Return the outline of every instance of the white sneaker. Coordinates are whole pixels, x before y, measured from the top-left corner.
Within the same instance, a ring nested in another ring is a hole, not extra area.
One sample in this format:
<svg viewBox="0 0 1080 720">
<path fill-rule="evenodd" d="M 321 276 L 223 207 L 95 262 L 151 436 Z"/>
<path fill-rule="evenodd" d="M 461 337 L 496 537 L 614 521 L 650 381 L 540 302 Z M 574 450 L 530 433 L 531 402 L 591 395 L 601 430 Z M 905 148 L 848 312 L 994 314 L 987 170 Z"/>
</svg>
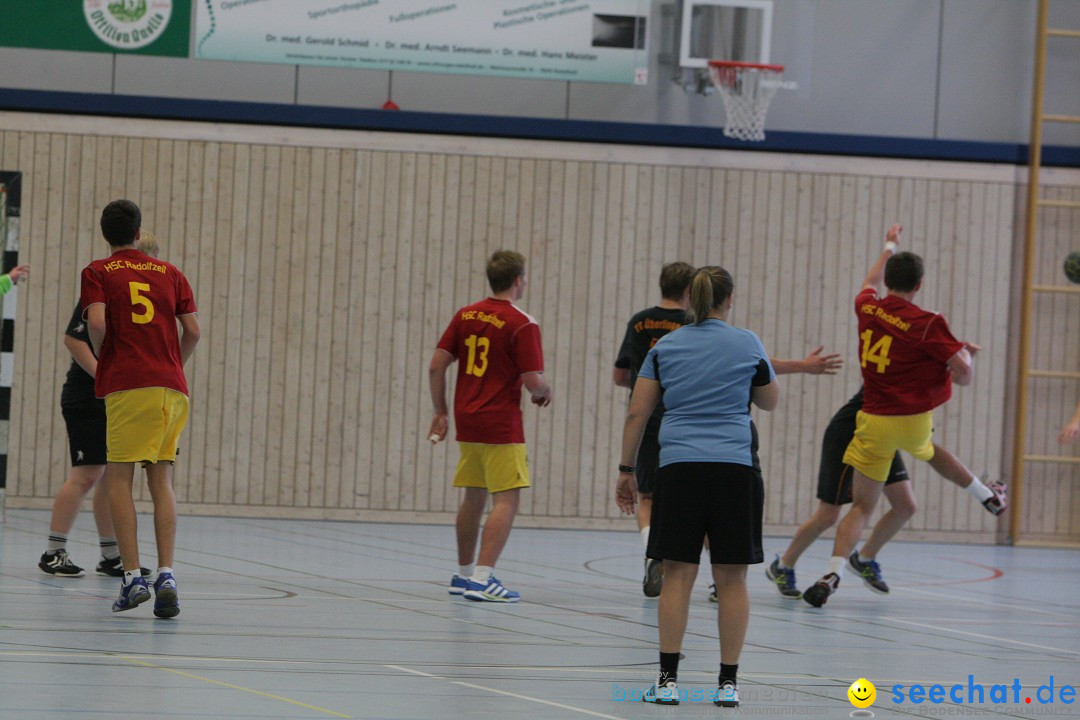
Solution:
<svg viewBox="0 0 1080 720">
<path fill-rule="evenodd" d="M 644 702 L 669 705 L 679 705 L 679 695 L 676 683 L 670 680 L 661 686 L 655 683 L 643 693 L 642 699 Z"/>
<path fill-rule="evenodd" d="M 730 681 L 726 681 L 718 686 L 716 697 L 714 704 L 721 707 L 738 707 L 740 703 L 738 689 L 736 684 Z"/>
</svg>

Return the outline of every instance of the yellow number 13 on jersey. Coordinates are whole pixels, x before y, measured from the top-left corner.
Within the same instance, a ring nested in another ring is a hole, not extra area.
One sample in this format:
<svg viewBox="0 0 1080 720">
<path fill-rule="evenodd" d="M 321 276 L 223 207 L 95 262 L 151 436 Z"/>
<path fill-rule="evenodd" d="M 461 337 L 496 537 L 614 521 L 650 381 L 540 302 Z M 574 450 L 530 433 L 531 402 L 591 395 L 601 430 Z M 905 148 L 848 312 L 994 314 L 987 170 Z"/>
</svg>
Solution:
<svg viewBox="0 0 1080 720">
<path fill-rule="evenodd" d="M 490 340 L 486 337 L 474 335 L 470 335 L 465 340 L 465 344 L 468 349 L 468 354 L 466 366 L 466 374 L 472 375 L 478 377 L 482 377 L 486 371 L 488 364 L 487 356 L 490 346 Z"/>
<path fill-rule="evenodd" d="M 889 335 L 884 335 L 872 345 L 873 333 L 868 329 L 859 335 L 862 341 L 861 366 L 865 368 L 869 362 L 877 365 L 877 373 L 884 373 L 891 362 L 888 357 L 893 338 Z"/>
<path fill-rule="evenodd" d="M 155 309 L 153 304 L 150 299 L 141 293 L 150 291 L 151 287 L 149 284 L 130 281 L 129 288 L 133 310 L 131 317 L 133 322 L 137 324 L 148 324 L 153 320 L 155 313 Z M 144 309 L 141 313 L 133 311 L 136 306 L 142 306 Z"/>
</svg>

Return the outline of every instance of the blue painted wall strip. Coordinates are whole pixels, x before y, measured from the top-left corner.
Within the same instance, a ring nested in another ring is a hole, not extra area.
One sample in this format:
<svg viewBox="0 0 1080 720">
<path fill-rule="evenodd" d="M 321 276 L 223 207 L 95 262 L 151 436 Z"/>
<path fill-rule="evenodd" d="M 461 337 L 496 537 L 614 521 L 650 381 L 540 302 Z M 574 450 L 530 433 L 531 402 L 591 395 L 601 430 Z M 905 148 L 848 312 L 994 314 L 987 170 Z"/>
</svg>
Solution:
<svg viewBox="0 0 1080 720">
<path fill-rule="evenodd" d="M 818 154 L 1003 163 L 1022 165 L 1027 163 L 1027 144 L 816 133 L 769 131 L 764 142 L 750 144 L 724 138 L 720 128 L 671 125 L 547 119 L 374 110 L 311 106 L 7 89 L 0 89 L 0 109 L 24 111 L 293 126 L 362 130 L 428 133 L 474 136 L 681 147 L 707 149 L 729 149 Z M 1080 146 L 1043 146 L 1043 165 L 1080 168 Z"/>
</svg>

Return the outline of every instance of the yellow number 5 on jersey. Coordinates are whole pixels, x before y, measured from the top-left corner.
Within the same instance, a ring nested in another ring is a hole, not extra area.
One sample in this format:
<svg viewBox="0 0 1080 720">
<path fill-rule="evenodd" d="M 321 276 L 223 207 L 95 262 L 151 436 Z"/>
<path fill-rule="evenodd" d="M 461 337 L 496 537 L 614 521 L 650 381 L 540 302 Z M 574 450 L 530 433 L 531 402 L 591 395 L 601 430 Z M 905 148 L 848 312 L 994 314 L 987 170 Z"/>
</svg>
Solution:
<svg viewBox="0 0 1080 720">
<path fill-rule="evenodd" d="M 472 375 L 478 377 L 482 377 L 486 371 L 488 364 L 487 357 L 490 346 L 490 338 L 475 335 L 471 335 L 465 339 L 465 343 L 468 348 L 468 356 L 466 366 L 466 374 Z"/>
<path fill-rule="evenodd" d="M 873 336 L 872 331 L 868 329 L 861 334 L 862 344 L 861 365 L 864 369 L 868 363 L 876 364 L 878 373 L 884 373 L 891 362 L 888 357 L 893 338 L 889 335 L 884 335 L 875 343 L 871 346 Z"/>
<path fill-rule="evenodd" d="M 152 287 L 148 284 L 131 281 L 129 284 L 132 306 L 143 306 L 145 309 L 142 313 L 132 312 L 132 321 L 137 324 L 145 324 L 149 323 L 153 320 L 155 313 L 155 309 L 153 304 L 149 298 L 139 293 L 141 292 L 149 292 Z"/>
</svg>

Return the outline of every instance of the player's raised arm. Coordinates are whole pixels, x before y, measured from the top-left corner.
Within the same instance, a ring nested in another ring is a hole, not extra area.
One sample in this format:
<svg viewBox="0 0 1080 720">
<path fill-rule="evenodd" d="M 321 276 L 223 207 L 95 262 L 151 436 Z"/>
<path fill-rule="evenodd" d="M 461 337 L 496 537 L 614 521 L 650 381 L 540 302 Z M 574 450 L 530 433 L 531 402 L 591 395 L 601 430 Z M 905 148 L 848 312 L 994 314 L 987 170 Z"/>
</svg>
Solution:
<svg viewBox="0 0 1080 720">
<path fill-rule="evenodd" d="M 842 357 L 835 353 L 821 355 L 825 346 L 819 346 L 801 360 L 785 360 L 769 357 L 776 375 L 793 374 L 807 374 L 818 375 L 823 374 L 834 375 L 843 363 Z"/>
<path fill-rule="evenodd" d="M 884 279 L 885 266 L 889 258 L 897 251 L 899 235 L 902 231 L 902 225 L 894 224 L 887 231 L 885 246 L 881 255 L 870 269 L 863 282 L 862 289 L 870 288 L 880 292 Z"/>
</svg>

